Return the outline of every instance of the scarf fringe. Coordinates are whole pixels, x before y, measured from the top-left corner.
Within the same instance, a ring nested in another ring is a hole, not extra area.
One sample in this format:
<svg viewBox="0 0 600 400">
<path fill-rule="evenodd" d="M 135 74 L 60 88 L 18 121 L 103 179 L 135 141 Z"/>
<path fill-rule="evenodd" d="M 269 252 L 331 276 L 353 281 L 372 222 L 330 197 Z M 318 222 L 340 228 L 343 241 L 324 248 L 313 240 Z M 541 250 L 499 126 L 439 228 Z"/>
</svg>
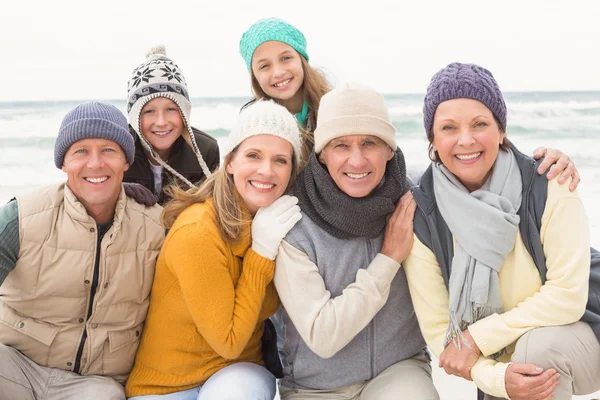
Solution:
<svg viewBox="0 0 600 400">
<path fill-rule="evenodd" d="M 501 314 L 503 311 L 502 307 L 498 308 L 487 306 L 472 306 L 472 322 L 459 321 L 454 311 L 450 311 L 448 328 L 444 340 L 444 347 L 451 343 L 460 351 L 463 344 L 470 349 L 472 348 L 471 343 L 465 339 L 463 332 L 468 326 L 477 321 L 495 313 Z M 507 353 L 506 348 L 504 348 L 490 356 L 495 359 L 496 359 Z"/>
<path fill-rule="evenodd" d="M 463 321 L 459 322 L 455 312 L 450 310 L 449 317 L 449 322 L 446 334 L 444 340 L 444 348 L 452 342 L 459 351 L 462 347 L 462 343 L 470 347 L 470 345 L 465 341 L 463 333 L 463 325 L 467 325 Z"/>
</svg>

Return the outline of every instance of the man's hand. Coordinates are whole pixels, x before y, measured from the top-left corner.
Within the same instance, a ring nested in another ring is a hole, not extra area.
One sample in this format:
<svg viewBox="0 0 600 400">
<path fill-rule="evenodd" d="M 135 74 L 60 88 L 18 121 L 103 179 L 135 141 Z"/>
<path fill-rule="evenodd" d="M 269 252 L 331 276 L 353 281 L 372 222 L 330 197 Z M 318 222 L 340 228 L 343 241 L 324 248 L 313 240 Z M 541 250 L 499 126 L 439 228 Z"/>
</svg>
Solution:
<svg viewBox="0 0 600 400">
<path fill-rule="evenodd" d="M 394 212 L 387 219 L 381 253 L 395 260 L 396 262 L 401 263 L 407 258 L 411 250 L 414 241 L 413 224 L 414 213 L 416 209 L 416 203 L 410 191 L 407 191 L 401 198 L 398 203 Z"/>
<path fill-rule="evenodd" d="M 533 157 L 535 160 L 545 157 L 544 159 L 538 168 L 538 174 L 542 175 L 549 169 L 550 169 L 546 177 L 551 180 L 560 175 L 558 182 L 563 185 L 569 177 L 573 178 L 569 187 L 569 191 L 574 191 L 577 187 L 581 180 L 577 170 L 573 162 L 568 155 L 564 154 L 560 150 L 542 147 L 539 147 L 534 150 Z"/>
<path fill-rule="evenodd" d="M 124 190 L 127 197 L 131 198 L 136 201 L 136 202 L 145 206 L 150 207 L 156 204 L 158 200 L 156 196 L 148 189 L 141 184 L 133 183 L 123 183 Z"/>
<path fill-rule="evenodd" d="M 551 400 L 554 394 L 554 390 L 559 383 L 559 379 L 560 375 L 553 369 L 549 369 L 545 371 L 541 368 L 533 364 L 510 364 L 507 369 L 505 375 L 505 385 L 506 391 L 511 400 Z"/>
<path fill-rule="evenodd" d="M 478 359 L 481 352 L 472 337 L 468 329 L 463 331 L 463 338 L 461 339 L 457 338 L 456 340 L 461 340 L 460 345 L 460 349 L 452 342 L 449 343 L 439 357 L 439 367 L 443 368 L 447 374 L 454 375 L 471 381 L 471 369 Z"/>
</svg>

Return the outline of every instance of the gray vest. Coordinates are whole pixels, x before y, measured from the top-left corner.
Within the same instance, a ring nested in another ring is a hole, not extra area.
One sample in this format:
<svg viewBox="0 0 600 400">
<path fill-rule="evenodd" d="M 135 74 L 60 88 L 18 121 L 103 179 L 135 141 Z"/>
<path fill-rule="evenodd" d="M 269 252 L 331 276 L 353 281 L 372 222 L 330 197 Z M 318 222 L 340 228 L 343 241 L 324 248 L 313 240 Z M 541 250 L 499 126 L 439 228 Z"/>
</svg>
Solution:
<svg viewBox="0 0 600 400">
<path fill-rule="evenodd" d="M 408 359 L 425 350 L 425 343 L 420 331 L 410 296 L 404 270 L 401 268 L 393 280 L 387 302 L 368 325 L 341 350 L 329 359 L 323 359 L 311 351 L 302 339 L 282 306 L 278 316 L 283 322 L 283 339 L 282 356 L 284 376 L 282 384 L 288 387 L 299 387 L 305 389 L 333 389 L 372 379 L 388 367 L 400 361 Z M 358 270 L 367 267 L 380 251 L 383 240 L 383 235 L 375 239 L 361 238 L 346 240 L 333 237 L 315 224 L 304 212 L 302 218 L 288 234 L 285 240 L 294 247 L 307 254 L 309 258 L 318 268 L 327 288 L 333 297 L 339 296 L 346 287 L 355 281 Z"/>
</svg>

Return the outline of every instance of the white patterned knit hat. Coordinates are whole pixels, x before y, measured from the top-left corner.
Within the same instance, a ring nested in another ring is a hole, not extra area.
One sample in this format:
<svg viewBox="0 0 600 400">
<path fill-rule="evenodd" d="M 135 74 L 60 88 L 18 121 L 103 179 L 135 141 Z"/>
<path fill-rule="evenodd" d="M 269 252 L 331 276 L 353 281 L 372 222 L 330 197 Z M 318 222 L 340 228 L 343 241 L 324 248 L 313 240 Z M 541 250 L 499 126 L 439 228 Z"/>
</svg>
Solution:
<svg viewBox="0 0 600 400">
<path fill-rule="evenodd" d="M 270 100 L 258 100 L 242 110 L 237 119 L 229 135 L 224 151 L 225 157 L 238 146 L 245 139 L 255 135 L 266 134 L 277 136 L 289 142 L 293 148 L 296 165 L 299 165 L 301 149 L 301 139 L 300 132 L 297 121 L 293 115 L 284 107 Z"/>
<path fill-rule="evenodd" d="M 127 110 L 130 124 L 137 134 L 143 146 L 151 157 L 176 176 L 191 187 L 195 186 L 160 158 L 153 149 L 151 145 L 144 137 L 140 128 L 140 116 L 142 108 L 151 100 L 158 97 L 168 98 L 178 105 L 186 130 L 181 134 L 184 139 L 193 150 L 204 173 L 208 177 L 211 173 L 196 143 L 190 123 L 191 106 L 186 81 L 179 67 L 170 59 L 166 55 L 166 50 L 164 46 L 155 46 L 146 55 L 146 61 L 133 70 L 132 76 L 128 83 L 128 95 Z"/>
</svg>

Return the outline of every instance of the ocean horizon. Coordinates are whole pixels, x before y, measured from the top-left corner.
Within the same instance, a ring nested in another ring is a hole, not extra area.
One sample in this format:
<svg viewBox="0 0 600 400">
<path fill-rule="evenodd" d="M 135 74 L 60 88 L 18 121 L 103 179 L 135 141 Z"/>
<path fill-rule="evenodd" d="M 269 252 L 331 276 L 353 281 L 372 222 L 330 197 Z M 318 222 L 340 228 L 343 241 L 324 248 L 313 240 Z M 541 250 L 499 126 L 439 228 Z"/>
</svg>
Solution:
<svg viewBox="0 0 600 400">
<path fill-rule="evenodd" d="M 589 215 L 593 242 L 600 243 L 600 212 L 594 205 L 600 201 L 600 154 L 595 150 L 600 136 L 600 91 L 585 91 L 553 92 L 509 92 L 504 94 L 508 109 L 507 137 L 525 154 L 531 154 L 536 147 L 541 146 L 557 148 L 570 155 L 579 170 L 582 180 L 579 191 Z M 82 102 L 96 99 L 82 100 L 48 100 L 0 102 L 0 205 L 15 196 L 35 188 L 65 179 L 65 175 L 53 165 L 53 146 L 62 119 L 67 112 Z M 429 163 L 427 155 L 427 142 L 423 127 L 422 107 L 424 94 L 384 94 L 392 122 L 397 131 L 397 140 L 405 156 L 408 168 L 417 171 L 423 171 Z M 216 138 L 222 144 L 242 106 L 251 99 L 248 95 L 225 97 L 192 97 L 191 124 Z M 100 99 L 116 106 L 126 115 L 126 99 Z"/>
</svg>

